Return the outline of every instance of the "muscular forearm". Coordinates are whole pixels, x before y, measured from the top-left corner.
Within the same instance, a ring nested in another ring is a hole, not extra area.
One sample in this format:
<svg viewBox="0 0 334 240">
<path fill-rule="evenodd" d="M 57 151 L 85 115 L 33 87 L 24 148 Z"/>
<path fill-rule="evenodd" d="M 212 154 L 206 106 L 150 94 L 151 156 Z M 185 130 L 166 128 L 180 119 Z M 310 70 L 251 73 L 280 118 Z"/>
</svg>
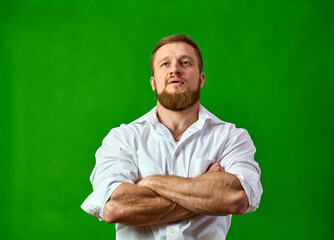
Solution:
<svg viewBox="0 0 334 240">
<path fill-rule="evenodd" d="M 210 172 L 195 178 L 185 178 L 174 176 L 168 176 L 154 175 L 144 179 L 139 184 L 139 186 L 145 186 L 150 188 L 158 194 L 169 199 L 187 209 L 200 214 L 211 215 L 217 215 L 240 214 L 246 212 L 248 205 L 247 197 L 241 185 L 239 180 L 235 175 L 224 172 Z"/>
<path fill-rule="evenodd" d="M 110 223 L 120 223 L 126 225 L 150 225 L 171 222 L 190 217 L 196 215 L 196 214 L 165 198 L 160 196 L 150 189 L 145 187 L 141 187 L 134 184 L 123 183 L 113 193 L 103 209 L 103 214 L 104 220 Z"/>
</svg>

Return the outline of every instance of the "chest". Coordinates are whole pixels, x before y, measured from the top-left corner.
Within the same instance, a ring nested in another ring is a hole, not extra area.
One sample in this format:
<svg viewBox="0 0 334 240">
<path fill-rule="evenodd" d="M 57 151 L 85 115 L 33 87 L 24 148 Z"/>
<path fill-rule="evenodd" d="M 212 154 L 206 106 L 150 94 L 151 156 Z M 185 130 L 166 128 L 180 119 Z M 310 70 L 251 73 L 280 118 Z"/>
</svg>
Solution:
<svg viewBox="0 0 334 240">
<path fill-rule="evenodd" d="M 151 132 L 147 135 L 145 140 L 138 143 L 136 154 L 136 161 L 138 169 L 139 178 L 143 178 L 147 176 L 156 174 L 171 175 L 175 175 L 183 177 L 195 177 L 203 174 L 211 163 L 222 161 L 221 158 L 225 142 L 224 138 L 220 138 L 211 133 L 200 131 L 198 131 L 188 136 L 186 134 L 180 142 L 175 142 L 167 133 L 161 134 L 158 132 Z"/>
</svg>

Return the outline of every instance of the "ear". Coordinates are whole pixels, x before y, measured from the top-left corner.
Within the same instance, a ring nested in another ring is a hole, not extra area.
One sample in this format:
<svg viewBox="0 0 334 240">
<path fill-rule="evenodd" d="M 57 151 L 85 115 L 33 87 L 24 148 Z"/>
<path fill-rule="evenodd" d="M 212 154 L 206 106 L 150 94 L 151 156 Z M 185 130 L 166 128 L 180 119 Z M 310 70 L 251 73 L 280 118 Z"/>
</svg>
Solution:
<svg viewBox="0 0 334 240">
<path fill-rule="evenodd" d="M 155 81 L 153 76 L 151 76 L 150 81 L 151 86 L 153 91 L 155 91 L 156 90 Z"/>
<path fill-rule="evenodd" d="M 200 76 L 200 86 L 203 87 L 205 81 L 205 77 L 204 73 L 201 73 Z"/>
</svg>

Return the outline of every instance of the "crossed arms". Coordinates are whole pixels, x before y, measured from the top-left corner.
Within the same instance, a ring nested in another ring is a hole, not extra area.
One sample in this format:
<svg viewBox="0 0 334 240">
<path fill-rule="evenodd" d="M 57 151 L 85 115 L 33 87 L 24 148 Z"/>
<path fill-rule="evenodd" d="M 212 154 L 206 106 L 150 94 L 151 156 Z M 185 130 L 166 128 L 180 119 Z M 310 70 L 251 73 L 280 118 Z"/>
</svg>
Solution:
<svg viewBox="0 0 334 240">
<path fill-rule="evenodd" d="M 225 172 L 219 163 L 213 163 L 204 174 L 194 178 L 184 178 L 176 176 L 153 175 L 144 178 L 135 184 L 123 183 L 117 187 L 110 197 L 103 210 L 103 216 L 105 221 L 109 223 L 120 223 L 124 225 L 134 226 L 160 224 L 176 221 L 198 215 L 215 215 L 242 214 L 246 212 L 248 208 L 248 200 L 245 192 L 239 180 L 235 175 Z"/>
</svg>

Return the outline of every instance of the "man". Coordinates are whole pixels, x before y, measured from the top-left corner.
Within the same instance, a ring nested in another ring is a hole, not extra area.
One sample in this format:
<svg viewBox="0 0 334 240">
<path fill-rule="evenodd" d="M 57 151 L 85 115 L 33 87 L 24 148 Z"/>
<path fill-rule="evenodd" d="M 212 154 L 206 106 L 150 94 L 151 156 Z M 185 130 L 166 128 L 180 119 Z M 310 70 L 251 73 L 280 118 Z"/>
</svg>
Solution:
<svg viewBox="0 0 334 240">
<path fill-rule="evenodd" d="M 221 121 L 199 104 L 200 90 L 206 80 L 202 70 L 203 63 L 201 54 L 195 42 L 186 35 L 180 34 L 166 37 L 158 42 L 151 55 L 151 67 L 152 75 L 150 82 L 157 99 L 157 105 L 150 112 L 133 122 L 111 130 L 96 153 L 96 165 L 90 177 L 94 191 L 81 206 L 86 212 L 110 223 L 116 223 L 116 239 L 225 239 L 231 220 L 231 214 L 241 214 L 255 210 L 258 206 L 262 192 L 259 166 L 254 160 L 255 148 L 246 130 L 237 128 L 232 124 Z"/>
</svg>

